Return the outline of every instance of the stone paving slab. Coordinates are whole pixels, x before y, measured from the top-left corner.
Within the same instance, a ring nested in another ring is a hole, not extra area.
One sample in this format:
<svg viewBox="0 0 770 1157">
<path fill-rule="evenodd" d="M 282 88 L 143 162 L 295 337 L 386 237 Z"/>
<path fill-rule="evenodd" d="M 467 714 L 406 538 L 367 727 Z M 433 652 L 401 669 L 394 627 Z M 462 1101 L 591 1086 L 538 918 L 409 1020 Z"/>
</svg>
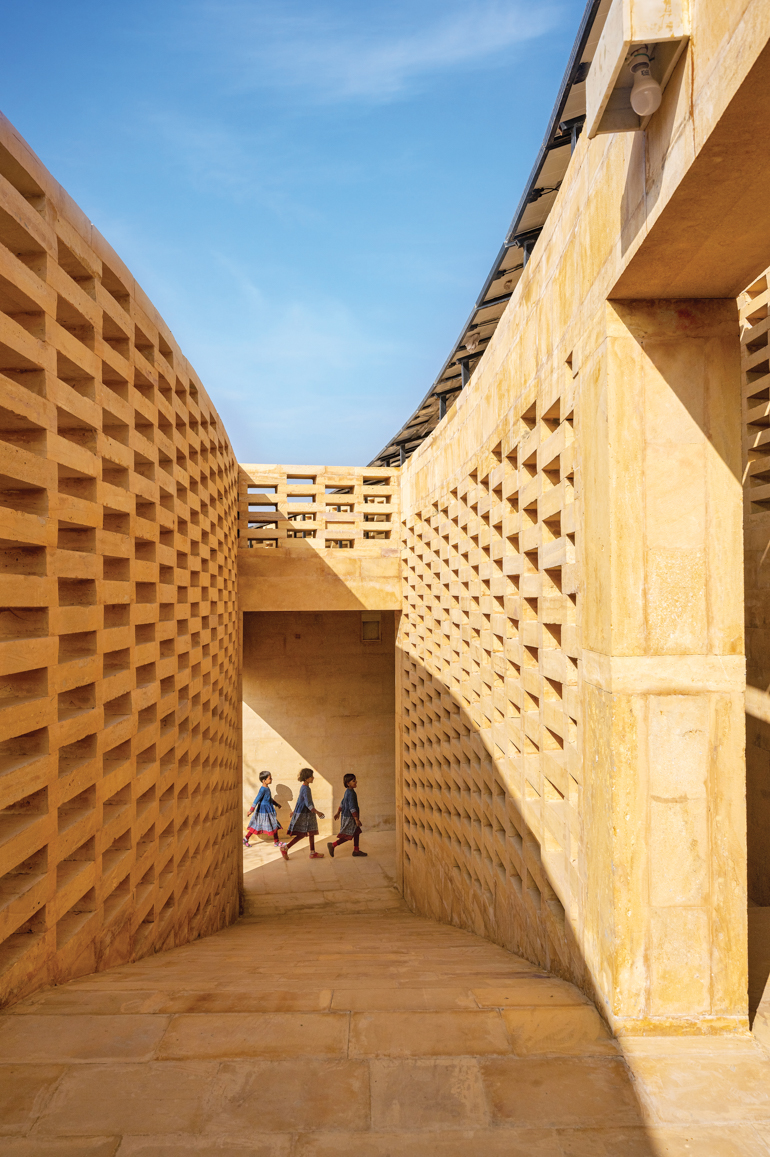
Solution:
<svg viewBox="0 0 770 1157">
<path fill-rule="evenodd" d="M 114 1157 L 121 1142 L 119 1137 L 96 1138 L 84 1136 L 62 1139 L 45 1139 L 38 1136 L 31 1139 L 19 1138 L 14 1139 L 8 1138 L 0 1139 L 0 1156 L 5 1157 Z"/>
<path fill-rule="evenodd" d="M 618 1055 L 619 1049 L 617 1042 L 613 1040 L 606 1025 L 592 1006 L 569 1005 L 560 1007 L 541 1006 L 513 1008 L 505 1008 L 502 1012 L 502 1020 L 511 1039 L 513 1052 L 518 1056 L 568 1054 L 580 1056 Z"/>
<path fill-rule="evenodd" d="M 345 1013 L 313 1012 L 285 1013 L 213 1013 L 180 1015 L 173 1018 L 157 1050 L 160 1059 L 215 1058 L 231 1058 L 244 1057 L 285 1059 L 295 1057 L 346 1057 L 348 1053 L 349 1018 Z"/>
<path fill-rule="evenodd" d="M 751 1126 L 662 1128 L 637 1126 L 617 1129 L 504 1129 L 440 1130 L 420 1137 L 419 1150 L 426 1157 L 530 1157 L 694 1157 L 766 1157 L 770 1151 L 760 1132 Z M 314 1132 L 306 1134 L 293 1133 L 264 1135 L 254 1138 L 184 1134 L 95 1138 L 83 1136 L 57 1140 L 39 1138 L 0 1140 L 1 1157 L 184 1157 L 188 1154 L 215 1154 L 221 1157 L 397 1157 L 412 1151 L 409 1136 L 370 1132 Z"/>
<path fill-rule="evenodd" d="M 738 1157 L 766 1157 L 767 1151 L 755 1130 L 750 1128 L 723 1130 L 693 1129 L 686 1130 L 652 1129 L 637 1126 L 617 1129 L 484 1129 L 441 1131 L 419 1138 L 419 1152 L 427 1157 L 594 1157 Z M 408 1141 L 402 1149 L 394 1147 L 393 1133 L 342 1134 L 336 1133 L 301 1137 L 292 1153 L 292 1157 L 379 1157 L 398 1157 L 409 1152 Z"/>
<path fill-rule="evenodd" d="M 396 988 L 375 987 L 371 988 L 343 989 L 334 989 L 331 1008 L 358 1012 L 381 1011 L 434 1011 L 447 1009 L 474 1009 L 479 1007 L 472 994 L 467 989 L 450 987 L 446 988 L 428 988 L 422 987 L 406 988 L 400 986 Z"/>
<path fill-rule="evenodd" d="M 691 1049 L 682 1049 L 680 1041 L 669 1042 L 668 1038 L 658 1038 L 658 1052 L 648 1045 L 644 1053 L 633 1053 L 629 1046 L 626 1055 L 642 1099 L 660 1120 L 673 1124 L 720 1124 L 756 1122 L 770 1126 L 770 1061 L 764 1049 L 749 1038 L 742 1041 L 709 1038 L 683 1043 L 697 1045 Z"/>
<path fill-rule="evenodd" d="M 351 1014 L 349 1056 L 427 1057 L 434 1056 L 482 1056 L 512 1053 L 512 1043 L 498 1011 L 466 1010 L 453 1009 L 437 1012 L 414 1011 L 358 1012 Z"/>
<path fill-rule="evenodd" d="M 52 1013 L 46 1016 L 4 1017 L 0 1020 L 0 1057 L 7 1062 L 47 1062 L 54 1056 L 58 1062 L 129 1060 L 152 1060 L 169 1023 L 169 1017 L 137 1014 L 130 1015 L 91 1015 L 87 1013 L 59 1015 Z"/>
</svg>

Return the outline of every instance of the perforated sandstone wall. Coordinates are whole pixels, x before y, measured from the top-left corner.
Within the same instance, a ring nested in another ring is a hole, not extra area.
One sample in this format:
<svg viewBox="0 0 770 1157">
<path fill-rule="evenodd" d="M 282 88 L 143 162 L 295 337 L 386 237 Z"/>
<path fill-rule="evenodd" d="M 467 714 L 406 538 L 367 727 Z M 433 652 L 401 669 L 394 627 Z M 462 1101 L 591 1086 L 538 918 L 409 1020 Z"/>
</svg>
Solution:
<svg viewBox="0 0 770 1157">
<path fill-rule="evenodd" d="M 559 971 L 569 972 L 564 907 L 554 887 L 577 908 L 581 897 L 578 864 L 582 773 L 578 756 L 577 573 L 574 385 L 566 370 L 560 388 L 534 398 L 507 422 L 500 442 L 479 452 L 469 472 L 450 481 L 419 514 L 405 519 L 405 600 L 400 632 L 404 873 L 407 898 L 440 918 L 473 928 L 495 940 L 515 946 Z"/>
<path fill-rule="evenodd" d="M 239 596 L 241 611 L 276 611 L 401 610 L 401 591 L 399 470 L 370 467 L 328 467 L 313 465 L 242 464 L 240 468 L 240 493 L 238 535 Z"/>
<path fill-rule="evenodd" d="M 120 963 L 213 931 L 236 918 L 238 907 L 240 804 L 239 695 L 236 595 L 237 467 L 221 421 L 164 323 L 119 259 L 4 120 L 0 124 L 0 647 L 0 872 L 0 995 L 5 1001 L 43 984 Z"/>
<path fill-rule="evenodd" d="M 770 452 L 770 368 L 768 339 L 770 328 L 770 289 L 767 271 L 746 290 L 740 300 L 742 368 L 743 441 L 747 685 L 766 691 L 770 685 Z M 770 905 L 770 724 L 747 715 L 746 757 L 747 767 L 748 887 L 750 900 L 761 907 Z"/>
<path fill-rule="evenodd" d="M 239 517 L 239 548 L 243 551 L 255 548 L 299 549 L 299 541 L 316 550 L 354 550 L 371 557 L 379 557 L 390 542 L 397 553 L 399 534 L 398 514 L 399 510 L 398 471 L 384 468 L 348 468 L 316 466 L 242 465 L 240 476 Z"/>
<path fill-rule="evenodd" d="M 745 698 L 739 293 L 766 265 L 767 244 L 736 192 L 717 203 L 715 188 L 755 180 L 755 162 L 743 166 L 739 133 L 758 132 L 757 94 L 766 92 L 767 55 L 752 57 L 767 40 L 767 11 L 739 36 L 744 9 L 701 2 L 694 8 L 692 40 L 645 132 L 580 138 L 546 224 L 484 355 L 452 408 L 400 470 L 408 587 L 397 646 L 399 693 L 404 890 L 413 909 L 479 932 L 584 986 L 619 1034 L 744 1032 L 747 1027 Z M 736 205 L 727 243 L 708 246 L 722 203 Z M 744 354 L 759 375 L 764 318 Z M 763 465 L 756 464 L 751 502 L 763 501 Z M 765 640 L 765 619 L 756 622 L 758 650 Z M 754 427 L 766 420 L 758 394 Z"/>
</svg>

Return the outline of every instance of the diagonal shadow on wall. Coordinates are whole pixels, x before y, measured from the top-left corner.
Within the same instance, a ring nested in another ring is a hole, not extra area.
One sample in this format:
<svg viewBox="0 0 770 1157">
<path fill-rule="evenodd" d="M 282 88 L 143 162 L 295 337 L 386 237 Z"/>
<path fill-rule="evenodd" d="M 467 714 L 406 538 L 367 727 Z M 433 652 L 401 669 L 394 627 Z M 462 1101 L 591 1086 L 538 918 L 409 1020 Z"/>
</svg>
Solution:
<svg viewBox="0 0 770 1157">
<path fill-rule="evenodd" d="M 449 688 L 411 656 L 404 656 L 421 682 L 420 693 L 426 706 L 424 720 L 413 736 L 419 755 L 418 769 L 406 769 L 403 779 L 403 801 L 399 817 L 403 842 L 403 890 L 406 901 L 415 913 L 468 930 L 578 985 L 595 1002 L 591 978 L 557 892 L 557 874 L 549 869 L 549 856 L 525 819 L 525 808 L 543 806 L 543 801 L 517 801 L 495 750 L 491 729 L 481 728 Z M 580 1039 L 569 1040 L 566 1009 L 562 1025 L 554 1008 L 549 1030 L 544 1022 L 536 1032 L 552 1036 L 541 1048 L 551 1054 L 551 1062 L 543 1065 L 543 1081 L 551 1086 L 552 1116 L 542 1124 L 608 1129 L 606 1136 L 587 1142 L 597 1145 L 596 1152 L 633 1153 L 635 1157 L 652 1157 L 660 1151 L 644 1131 L 646 1118 L 620 1052 L 614 1057 L 573 1060 L 581 1051 Z"/>
<path fill-rule="evenodd" d="M 422 738 L 425 766 L 417 806 L 404 808 L 402 831 L 406 853 L 405 896 L 412 910 L 441 922 L 468 929 L 564 977 L 586 972 L 564 917 L 544 856 L 497 762 L 491 737 L 427 668 L 419 667 L 425 701 L 438 705 Z M 637 1157 L 653 1157 L 657 1151 L 645 1133 L 643 1115 L 622 1055 L 605 1039 L 598 1039 L 592 1023 L 584 1030 L 579 1006 L 566 997 L 563 1008 L 525 1008 L 512 1015 L 524 1016 L 535 1040 L 518 1056 L 488 1062 L 501 1112 L 520 1113 L 521 1081 L 535 1081 L 545 1107 L 538 1127 L 586 1130 L 580 1137 L 599 1152 L 628 1152 Z M 271 707 L 261 695 L 250 699 L 303 760 L 323 774 L 333 773 L 326 752 L 302 711 L 300 683 L 292 696 L 285 685 L 276 687 Z M 285 633 L 304 617 L 257 614 L 245 630 L 244 699 L 249 703 L 249 632 L 261 633 L 261 645 L 251 659 L 272 654 L 272 670 L 278 665 L 273 630 Z M 295 781 L 276 775 L 275 796 L 289 807 L 295 796 Z M 460 763 L 446 758 L 441 728 L 451 729 L 463 754 Z M 379 704 L 393 731 L 394 710 L 392 691 Z M 354 767 L 365 758 L 350 735 L 346 740 Z M 365 774 L 360 777 L 361 805 L 367 813 L 369 782 Z M 401 656 L 388 636 L 391 663 Z M 268 683 L 271 672 L 265 668 L 262 678 Z M 351 695 L 362 694 L 357 682 Z"/>
<path fill-rule="evenodd" d="M 471 929 L 476 933 L 581 986 L 591 999 L 596 999 L 588 972 L 560 900 L 557 864 L 549 872 L 549 851 L 543 847 L 525 818 L 526 809 L 541 811 L 545 805 L 541 799 L 517 800 L 496 750 L 491 728 L 481 728 L 451 690 L 411 656 L 405 657 L 422 682 L 420 692 L 426 719 L 415 730 L 418 758 L 403 776 L 404 893 L 411 906 L 440 921 Z M 547 805 L 556 811 L 560 802 L 550 800 Z"/>
</svg>

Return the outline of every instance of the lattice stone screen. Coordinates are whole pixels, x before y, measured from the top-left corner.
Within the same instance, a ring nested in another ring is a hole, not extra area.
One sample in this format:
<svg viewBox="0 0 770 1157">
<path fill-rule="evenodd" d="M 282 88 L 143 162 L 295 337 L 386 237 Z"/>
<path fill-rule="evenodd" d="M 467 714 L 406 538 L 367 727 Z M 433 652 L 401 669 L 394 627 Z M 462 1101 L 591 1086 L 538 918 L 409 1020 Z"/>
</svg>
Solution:
<svg viewBox="0 0 770 1157">
<path fill-rule="evenodd" d="M 237 468 L 226 434 L 203 389 L 161 319 L 110 248 L 4 121 L 0 125 L 0 623 L 0 872 L 0 994 L 7 999 L 39 985 L 134 958 L 218 928 L 237 916 L 240 803 L 236 558 Z"/>
<path fill-rule="evenodd" d="M 561 392 L 541 395 L 505 425 L 508 431 L 496 447 L 478 453 L 473 471 L 434 494 L 430 505 L 405 519 L 404 608 L 399 639 L 401 653 L 400 706 L 403 721 L 402 766 L 405 894 L 418 909 L 476 930 L 565 972 L 569 947 L 563 903 L 580 906 L 581 872 L 578 855 L 582 780 L 579 755 L 580 722 L 576 636 L 579 545 L 575 429 L 575 382 L 568 371 Z"/>
<path fill-rule="evenodd" d="M 770 350 L 768 343 L 770 322 L 769 309 L 770 291 L 767 272 L 748 288 L 740 300 L 743 394 L 745 486 L 745 513 L 747 520 L 756 515 L 763 516 L 770 513 Z"/>
<path fill-rule="evenodd" d="M 382 468 L 340 468 L 312 466 L 242 465 L 240 477 L 239 522 L 239 546 L 241 550 L 257 548 L 275 549 L 290 546 L 298 539 L 316 549 L 356 549 L 376 553 L 384 542 L 399 542 L 398 513 L 399 509 L 398 472 Z"/>
<path fill-rule="evenodd" d="M 768 338 L 770 330 L 770 289 L 766 272 L 739 299 L 741 327 L 743 418 L 745 573 L 747 683 L 764 691 L 770 686 L 770 533 L 770 368 Z M 749 874 L 749 897 L 757 905 L 770 906 L 770 855 L 768 851 L 768 826 L 770 822 L 770 725 L 747 715 L 747 747 Z"/>
</svg>

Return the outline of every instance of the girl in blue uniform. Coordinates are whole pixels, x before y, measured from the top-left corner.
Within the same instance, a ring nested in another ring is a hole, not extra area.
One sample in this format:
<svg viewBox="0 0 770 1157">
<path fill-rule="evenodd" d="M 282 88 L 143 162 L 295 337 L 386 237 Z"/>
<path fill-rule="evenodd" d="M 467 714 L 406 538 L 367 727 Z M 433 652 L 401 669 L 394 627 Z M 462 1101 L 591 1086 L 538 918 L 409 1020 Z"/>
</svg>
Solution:
<svg viewBox="0 0 770 1157">
<path fill-rule="evenodd" d="M 307 835 L 310 843 L 310 858 L 323 858 L 323 853 L 315 852 L 314 839 L 319 830 L 316 816 L 324 819 L 324 814 L 315 809 L 310 788 L 314 777 L 314 771 L 309 768 L 303 768 L 297 777 L 302 785 L 287 833 L 295 837 L 282 850 L 285 859 L 288 859 L 288 850 Z"/>
<path fill-rule="evenodd" d="M 262 785 L 248 814 L 251 818 L 243 842 L 245 847 L 251 847 L 249 841 L 251 836 L 263 832 L 272 833 L 275 846 L 283 849 L 285 845 L 278 840 L 278 832 L 281 826 L 277 819 L 275 808 L 282 805 L 273 799 L 270 789 L 272 778 L 270 771 L 262 771 L 259 775 L 259 779 Z"/>
<path fill-rule="evenodd" d="M 348 773 L 343 778 L 345 792 L 339 808 L 334 818 L 341 817 L 340 829 L 337 840 L 327 844 L 330 855 L 334 857 L 335 849 L 341 844 L 351 839 L 354 841 L 353 856 L 364 857 L 368 854 L 360 850 L 359 844 L 360 834 L 362 827 L 356 790 L 357 786 L 357 780 L 354 774 Z"/>
</svg>

